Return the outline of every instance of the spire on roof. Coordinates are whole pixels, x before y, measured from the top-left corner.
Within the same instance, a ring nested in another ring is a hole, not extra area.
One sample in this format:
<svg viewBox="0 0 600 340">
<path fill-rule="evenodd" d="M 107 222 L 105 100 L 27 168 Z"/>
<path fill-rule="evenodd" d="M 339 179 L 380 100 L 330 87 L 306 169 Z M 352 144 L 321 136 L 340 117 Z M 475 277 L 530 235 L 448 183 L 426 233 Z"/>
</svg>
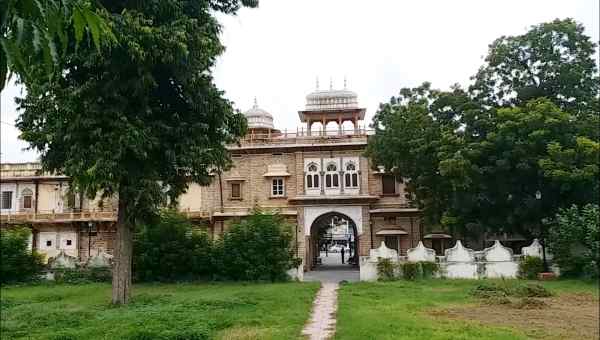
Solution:
<svg viewBox="0 0 600 340">
<path fill-rule="evenodd" d="M 344 90 L 348 89 L 347 88 L 347 79 L 345 75 L 344 77 Z"/>
<path fill-rule="evenodd" d="M 253 108 L 258 108 L 257 99 L 255 95 L 254 99 L 254 103 Z"/>
<path fill-rule="evenodd" d="M 317 75 L 316 80 L 316 89 L 318 92 L 319 88 L 319 80 Z"/>
<path fill-rule="evenodd" d="M 330 77 L 330 90 L 333 90 L 333 84 L 332 77 Z"/>
</svg>

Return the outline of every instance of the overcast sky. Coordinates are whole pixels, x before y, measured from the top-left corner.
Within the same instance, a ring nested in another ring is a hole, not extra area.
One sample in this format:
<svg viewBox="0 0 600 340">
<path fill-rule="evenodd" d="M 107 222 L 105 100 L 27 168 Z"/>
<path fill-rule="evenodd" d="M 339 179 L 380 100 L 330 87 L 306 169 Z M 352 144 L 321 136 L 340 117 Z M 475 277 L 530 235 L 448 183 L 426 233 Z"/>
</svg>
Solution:
<svg viewBox="0 0 600 340">
<path fill-rule="evenodd" d="M 223 29 L 222 40 L 227 49 L 220 58 L 214 73 L 217 84 L 241 111 L 249 110 L 256 96 L 259 106 L 274 115 L 276 128 L 294 130 L 300 125 L 297 112 L 303 108 L 306 94 L 315 90 L 317 76 L 320 83 L 320 89 L 328 89 L 332 78 L 334 88 L 342 88 L 346 76 L 349 88 L 357 93 L 360 105 L 367 108 L 366 125 L 381 102 L 386 101 L 403 87 L 415 86 L 429 80 L 435 88 L 447 89 L 452 83 L 469 84 L 469 79 L 482 63 L 489 44 L 499 36 L 523 34 L 532 25 L 558 18 L 572 17 L 583 24 L 593 41 L 599 42 L 599 0 L 519 0 L 485 1 L 454 0 L 406 1 L 295 0 L 261 0 L 259 9 L 241 9 L 237 16 L 219 16 Z M 1 93 L 1 162 L 35 161 L 37 156 L 34 152 L 21 150 L 28 145 L 18 139 L 19 131 L 12 126 L 17 115 L 13 98 L 20 95 L 22 90 L 12 85 Z"/>
</svg>

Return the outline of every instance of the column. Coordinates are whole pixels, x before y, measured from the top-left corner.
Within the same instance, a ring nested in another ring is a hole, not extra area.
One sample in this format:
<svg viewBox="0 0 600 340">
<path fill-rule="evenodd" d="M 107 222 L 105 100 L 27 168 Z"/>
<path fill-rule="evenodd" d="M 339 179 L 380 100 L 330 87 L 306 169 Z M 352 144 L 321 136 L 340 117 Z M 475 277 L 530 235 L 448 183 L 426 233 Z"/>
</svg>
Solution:
<svg viewBox="0 0 600 340">
<path fill-rule="evenodd" d="M 338 117 L 338 134 L 341 135 L 343 134 L 342 127 L 343 122 L 341 117 Z"/>
<path fill-rule="evenodd" d="M 360 195 L 364 194 L 363 193 L 363 188 L 364 186 L 362 182 L 362 171 L 359 169 L 357 172 L 358 176 L 359 192 Z"/>
<path fill-rule="evenodd" d="M 323 159 L 321 156 L 320 161 L 321 165 L 320 166 L 320 171 L 319 173 L 320 177 L 320 181 L 321 195 L 324 195 L 325 193 L 325 172 L 323 169 Z"/>
<path fill-rule="evenodd" d="M 344 194 L 345 179 L 344 178 L 344 159 L 342 156 L 340 159 L 340 169 L 339 173 L 340 179 L 339 177 L 340 183 L 340 193 L 343 194 Z"/>
</svg>

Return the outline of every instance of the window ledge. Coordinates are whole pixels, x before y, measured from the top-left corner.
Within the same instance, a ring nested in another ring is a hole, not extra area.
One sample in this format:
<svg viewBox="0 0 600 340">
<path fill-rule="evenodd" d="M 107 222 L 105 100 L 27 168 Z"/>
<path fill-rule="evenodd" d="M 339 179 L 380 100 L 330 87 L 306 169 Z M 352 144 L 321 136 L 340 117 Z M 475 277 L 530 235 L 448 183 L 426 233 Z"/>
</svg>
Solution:
<svg viewBox="0 0 600 340">
<path fill-rule="evenodd" d="M 287 199 L 287 196 L 283 195 L 285 196 L 269 196 L 269 199 Z"/>
<path fill-rule="evenodd" d="M 236 201 L 241 201 L 244 199 L 240 197 L 230 197 L 229 200 Z"/>
<path fill-rule="evenodd" d="M 381 194 L 380 197 L 398 197 L 401 195 L 397 193 L 394 194 Z"/>
</svg>

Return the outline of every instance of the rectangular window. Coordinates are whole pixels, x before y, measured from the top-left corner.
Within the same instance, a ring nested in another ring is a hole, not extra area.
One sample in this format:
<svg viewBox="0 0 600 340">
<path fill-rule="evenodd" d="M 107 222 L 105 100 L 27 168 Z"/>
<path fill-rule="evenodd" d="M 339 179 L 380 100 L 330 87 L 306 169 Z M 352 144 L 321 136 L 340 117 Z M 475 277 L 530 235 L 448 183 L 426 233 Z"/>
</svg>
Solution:
<svg viewBox="0 0 600 340">
<path fill-rule="evenodd" d="M 331 186 L 331 175 L 329 174 L 328 173 L 325 177 L 325 179 L 326 187 L 330 188 Z"/>
<path fill-rule="evenodd" d="M 281 178 L 277 178 L 272 180 L 272 196 L 277 197 L 283 197 L 284 195 L 284 180 Z"/>
<path fill-rule="evenodd" d="M 392 195 L 396 194 L 396 181 L 394 176 L 392 175 L 383 175 L 382 178 L 382 184 L 383 194 L 386 195 Z"/>
<path fill-rule="evenodd" d="M 312 182 L 313 177 L 312 175 L 308 175 L 307 177 L 306 175 L 307 182 L 307 186 L 308 188 L 312 188 L 313 186 L 313 180 Z"/>
<path fill-rule="evenodd" d="M 46 242 L 46 246 L 49 247 L 53 246 L 52 245 L 52 241 L 48 240 Z"/>
<path fill-rule="evenodd" d="M 66 240 L 66 244 L 67 246 L 71 246 L 72 244 L 72 240 Z"/>
<path fill-rule="evenodd" d="M 234 199 L 241 199 L 241 183 L 231 183 L 231 198 Z"/>
<path fill-rule="evenodd" d="M 32 207 L 32 196 L 28 195 L 23 197 L 23 208 L 26 209 L 31 209 Z"/>
<path fill-rule="evenodd" d="M 1 208 L 4 209 L 11 209 L 12 207 L 12 198 L 13 192 L 11 191 L 3 191 L 1 197 Z"/>
</svg>

